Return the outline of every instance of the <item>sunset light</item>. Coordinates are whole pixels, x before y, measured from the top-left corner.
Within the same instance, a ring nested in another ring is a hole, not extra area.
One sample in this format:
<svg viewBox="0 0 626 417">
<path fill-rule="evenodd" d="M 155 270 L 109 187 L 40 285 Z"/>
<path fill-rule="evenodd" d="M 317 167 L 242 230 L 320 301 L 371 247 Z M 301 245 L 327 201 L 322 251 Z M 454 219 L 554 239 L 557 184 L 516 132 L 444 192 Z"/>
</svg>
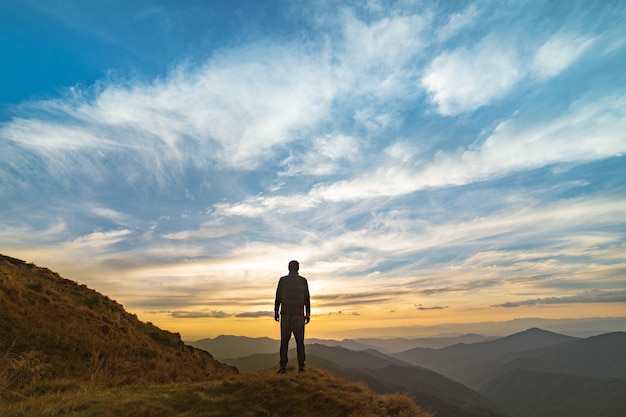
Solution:
<svg viewBox="0 0 626 417">
<path fill-rule="evenodd" d="M 537 319 L 625 318 L 626 314 L 626 5 L 622 2 L 518 2 L 354 1 L 118 2 L 106 9 L 97 2 L 22 2 L 0 4 L 0 50 L 3 55 L 0 129 L 0 253 L 43 266 L 114 299 L 139 318 L 192 340 L 227 335 L 279 337 L 272 311 L 277 282 L 294 258 L 310 285 L 312 313 L 306 337 L 391 336 L 429 335 L 431 326 Z M 469 324 L 449 333 L 471 332 Z"/>
</svg>

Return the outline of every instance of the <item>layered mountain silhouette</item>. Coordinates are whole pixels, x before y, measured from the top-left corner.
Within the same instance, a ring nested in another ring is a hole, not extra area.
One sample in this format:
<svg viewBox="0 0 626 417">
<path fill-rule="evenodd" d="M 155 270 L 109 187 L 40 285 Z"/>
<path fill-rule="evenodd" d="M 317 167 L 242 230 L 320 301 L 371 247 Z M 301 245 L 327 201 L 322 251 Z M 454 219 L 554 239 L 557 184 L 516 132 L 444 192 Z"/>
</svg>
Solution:
<svg viewBox="0 0 626 417">
<path fill-rule="evenodd" d="M 323 345 L 311 340 L 307 346 L 307 362 L 348 379 L 364 382 L 377 392 L 405 392 L 438 415 L 494 415 L 498 412 L 511 417 L 534 416 L 601 417 L 626 415 L 626 337 L 625 332 L 614 332 L 582 339 L 534 328 L 504 337 L 475 343 L 458 343 L 438 349 L 419 347 L 391 354 L 386 354 L 363 346 L 385 345 L 385 340 L 358 340 L 361 350 L 352 350 L 342 346 L 343 341 L 335 341 L 335 346 Z M 243 372 L 276 367 L 278 341 L 266 338 L 259 342 L 274 353 L 259 353 L 238 358 L 224 359 L 226 363 L 236 366 Z M 247 339 L 249 349 L 254 349 L 255 339 Z M 227 339 L 232 343 L 237 343 L 238 337 L 232 336 Z M 289 353 L 295 357 L 293 350 Z"/>
<path fill-rule="evenodd" d="M 338 346 L 357 351 L 373 349 L 386 354 L 398 353 L 415 347 L 436 348 L 442 348 L 453 344 L 481 342 L 496 339 L 492 337 L 488 337 L 474 334 L 467 334 L 462 336 L 434 338 L 416 338 L 412 339 L 402 338 L 393 338 L 383 339 L 369 338 L 334 340 L 313 338 L 307 338 L 307 343 L 331 346 Z M 207 338 L 189 342 L 192 346 L 211 352 L 216 359 L 238 358 L 252 353 L 272 353 L 277 351 L 278 341 L 267 337 L 253 338 L 243 336 L 221 335 L 214 338 Z"/>
<path fill-rule="evenodd" d="M 392 355 L 411 364 L 432 369 L 477 390 L 499 366 L 506 362 L 511 354 L 554 345 L 576 339 L 571 337 L 533 328 L 519 333 L 487 342 L 467 344 L 457 344 L 440 349 L 415 348 Z"/>
<path fill-rule="evenodd" d="M 510 370 L 519 369 L 534 371 L 598 377 L 611 377 L 626 378 L 626 332 L 613 332 L 583 339 L 575 340 L 553 346 L 527 351 L 522 354 L 509 355 L 507 363 L 498 368 L 498 373 L 504 373 Z"/>
</svg>

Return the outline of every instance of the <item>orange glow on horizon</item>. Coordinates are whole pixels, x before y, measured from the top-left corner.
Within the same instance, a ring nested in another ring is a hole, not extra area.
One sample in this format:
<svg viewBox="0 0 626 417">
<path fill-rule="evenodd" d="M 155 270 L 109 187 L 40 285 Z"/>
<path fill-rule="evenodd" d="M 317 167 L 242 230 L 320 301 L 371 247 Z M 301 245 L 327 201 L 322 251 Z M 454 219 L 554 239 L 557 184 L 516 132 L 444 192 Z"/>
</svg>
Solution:
<svg viewBox="0 0 626 417">
<path fill-rule="evenodd" d="M 313 315 L 310 323 L 306 329 L 306 338 L 337 339 L 367 337 L 427 337 L 438 336 L 430 327 L 446 324 L 468 324 L 467 333 L 472 332 L 472 323 L 505 322 L 521 318 L 566 319 L 579 319 L 593 317 L 622 317 L 626 311 L 626 303 L 599 304 L 574 304 L 537 307 L 503 308 L 450 309 L 444 313 L 440 309 L 435 313 L 431 312 L 403 311 L 388 312 L 384 315 L 368 314 L 357 315 L 347 314 L 339 314 Z M 233 317 L 189 319 L 174 318 L 165 314 L 148 314 L 137 312 L 139 320 L 148 321 L 166 330 L 180 333 L 184 341 L 193 341 L 205 338 L 214 338 L 220 335 L 230 335 L 252 337 L 267 337 L 279 340 L 279 324 L 274 321 L 272 317 L 250 318 L 237 318 Z"/>
</svg>

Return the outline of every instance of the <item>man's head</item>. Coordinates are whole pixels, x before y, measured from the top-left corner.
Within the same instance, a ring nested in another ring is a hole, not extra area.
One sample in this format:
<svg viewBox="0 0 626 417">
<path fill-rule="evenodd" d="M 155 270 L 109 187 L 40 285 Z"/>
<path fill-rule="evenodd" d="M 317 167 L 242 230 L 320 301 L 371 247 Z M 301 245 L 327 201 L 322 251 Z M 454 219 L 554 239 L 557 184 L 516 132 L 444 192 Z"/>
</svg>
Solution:
<svg viewBox="0 0 626 417">
<path fill-rule="evenodd" d="M 288 268 L 290 273 L 297 273 L 299 270 L 299 265 L 298 261 L 294 260 L 293 260 L 289 262 Z"/>
</svg>

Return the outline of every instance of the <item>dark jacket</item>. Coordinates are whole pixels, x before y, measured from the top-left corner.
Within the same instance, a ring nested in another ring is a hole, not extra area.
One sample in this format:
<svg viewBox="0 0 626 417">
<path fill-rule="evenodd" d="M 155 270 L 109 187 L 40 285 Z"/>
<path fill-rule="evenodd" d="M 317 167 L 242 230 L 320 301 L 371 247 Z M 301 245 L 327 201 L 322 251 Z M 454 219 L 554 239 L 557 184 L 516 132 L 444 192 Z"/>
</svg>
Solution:
<svg viewBox="0 0 626 417">
<path fill-rule="evenodd" d="M 306 310 L 305 316 L 310 316 L 310 297 L 307 279 L 295 273 L 291 273 L 280 278 L 276 293 L 274 312 L 278 312 L 280 307 L 280 313 L 288 315 L 303 315 L 305 308 Z"/>
</svg>

